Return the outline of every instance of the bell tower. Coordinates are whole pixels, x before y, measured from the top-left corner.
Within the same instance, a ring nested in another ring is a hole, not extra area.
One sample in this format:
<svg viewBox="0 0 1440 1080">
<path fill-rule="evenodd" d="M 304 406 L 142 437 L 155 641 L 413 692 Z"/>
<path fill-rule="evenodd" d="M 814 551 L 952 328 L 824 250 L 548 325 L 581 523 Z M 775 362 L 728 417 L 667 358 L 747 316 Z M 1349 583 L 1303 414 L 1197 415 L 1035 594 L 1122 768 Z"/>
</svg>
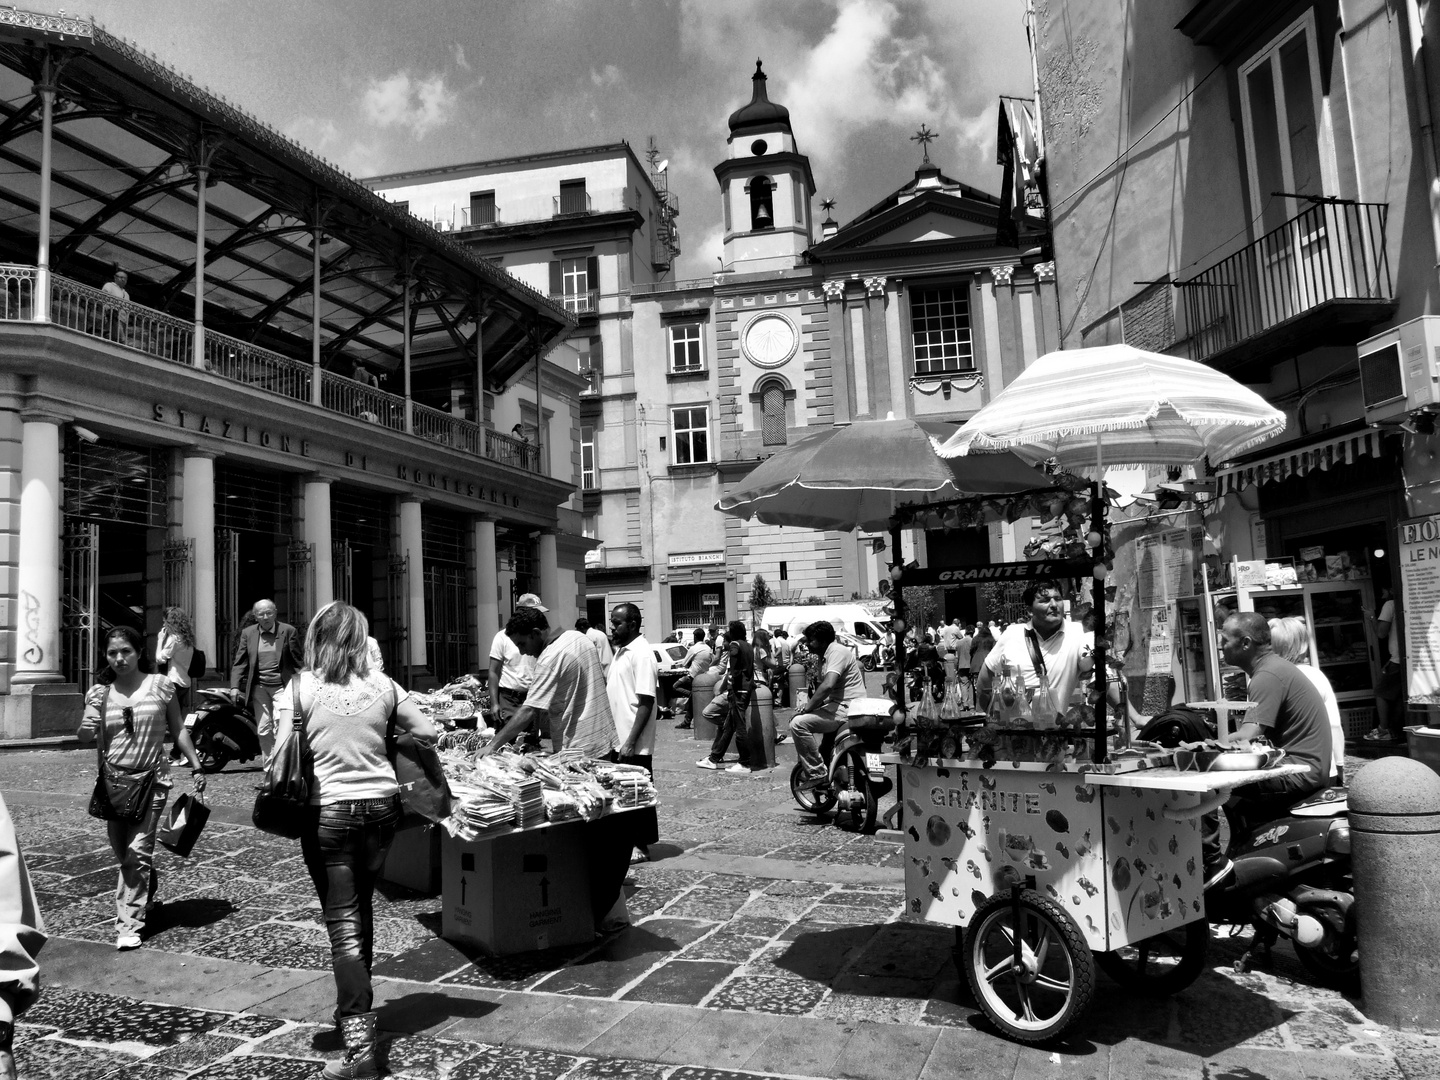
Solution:
<svg viewBox="0 0 1440 1080">
<path fill-rule="evenodd" d="M 751 102 L 729 116 L 728 158 L 714 169 L 721 189 L 724 218 L 724 268 L 741 273 L 791 269 L 812 242 L 811 200 L 816 190 L 808 158 L 798 152 L 786 107 L 769 101 L 762 63 L 757 58 Z"/>
</svg>

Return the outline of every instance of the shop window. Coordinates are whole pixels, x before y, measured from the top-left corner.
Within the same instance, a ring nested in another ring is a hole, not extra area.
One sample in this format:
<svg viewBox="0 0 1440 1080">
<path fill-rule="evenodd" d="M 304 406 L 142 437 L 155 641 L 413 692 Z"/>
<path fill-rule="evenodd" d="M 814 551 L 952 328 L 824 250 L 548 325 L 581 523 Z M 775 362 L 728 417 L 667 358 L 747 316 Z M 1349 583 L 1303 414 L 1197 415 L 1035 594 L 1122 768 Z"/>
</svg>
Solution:
<svg viewBox="0 0 1440 1080">
<path fill-rule="evenodd" d="M 1274 197 L 1277 192 L 1320 196 L 1328 193 L 1323 174 L 1322 132 L 1320 128 L 1321 106 L 1313 13 L 1306 13 L 1240 69 L 1240 82 L 1252 211 L 1258 215 L 1262 234 L 1272 231 L 1297 214 L 1302 207 L 1296 199 Z"/>
<path fill-rule="evenodd" d="M 916 376 L 974 370 L 974 358 L 968 307 L 968 291 L 962 288 L 911 289 L 910 298 L 911 331 Z"/>
<path fill-rule="evenodd" d="M 678 465 L 704 463 L 710 460 L 708 449 L 708 406 L 673 409 L 673 462 Z"/>
<path fill-rule="evenodd" d="M 470 225 L 475 226 L 493 224 L 497 220 L 495 194 L 493 190 L 472 192 L 470 196 Z"/>
<path fill-rule="evenodd" d="M 702 327 L 697 323 L 671 325 L 668 330 L 671 362 L 671 372 L 676 373 L 692 373 L 704 370 Z"/>
<path fill-rule="evenodd" d="M 595 430 L 593 426 L 583 425 L 580 430 L 581 476 L 581 486 L 583 490 L 591 490 L 597 487 L 595 456 Z"/>
</svg>

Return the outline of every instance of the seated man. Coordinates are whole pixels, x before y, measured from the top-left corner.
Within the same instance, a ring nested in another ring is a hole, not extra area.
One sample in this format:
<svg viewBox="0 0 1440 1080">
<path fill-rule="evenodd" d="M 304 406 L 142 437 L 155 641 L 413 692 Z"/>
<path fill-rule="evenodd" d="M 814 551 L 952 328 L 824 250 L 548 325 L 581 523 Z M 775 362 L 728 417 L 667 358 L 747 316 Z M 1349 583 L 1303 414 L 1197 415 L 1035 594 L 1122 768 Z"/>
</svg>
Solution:
<svg viewBox="0 0 1440 1080">
<path fill-rule="evenodd" d="M 697 627 L 693 632 L 693 642 L 680 664 L 686 673 L 674 683 L 674 702 L 671 711 L 680 713 L 681 721 L 674 726 L 678 729 L 690 729 L 693 723 L 691 694 L 695 677 L 709 670 L 713 660 L 713 653 L 706 639 L 706 630 Z"/>
<path fill-rule="evenodd" d="M 801 782 L 801 788 L 814 788 L 827 782 L 828 774 L 820 753 L 820 736 L 837 731 L 846 721 L 850 702 L 865 696 L 863 671 L 854 650 L 836 641 L 835 629 L 829 622 L 821 620 L 808 624 L 803 634 L 807 649 L 822 659 L 821 678 L 806 707 L 808 711 L 791 719 L 790 728 L 799 760 L 805 767 L 805 775 Z"/>
<path fill-rule="evenodd" d="M 1225 662 L 1242 669 L 1249 677 L 1248 699 L 1255 704 L 1244 714 L 1244 722 L 1227 741 L 1245 741 L 1263 734 L 1273 745 L 1286 751 L 1285 763 L 1307 765 L 1306 773 L 1281 776 L 1236 788 L 1224 806 L 1236 835 L 1253 832 L 1258 825 L 1283 814 L 1292 804 L 1327 785 L 1330 770 L 1331 738 L 1323 699 L 1312 683 L 1291 663 L 1272 652 L 1270 627 L 1263 615 L 1243 611 L 1226 617 L 1220 633 L 1220 651 Z M 1218 811 L 1201 819 L 1206 889 L 1226 879 L 1233 865 L 1220 844 Z"/>
</svg>

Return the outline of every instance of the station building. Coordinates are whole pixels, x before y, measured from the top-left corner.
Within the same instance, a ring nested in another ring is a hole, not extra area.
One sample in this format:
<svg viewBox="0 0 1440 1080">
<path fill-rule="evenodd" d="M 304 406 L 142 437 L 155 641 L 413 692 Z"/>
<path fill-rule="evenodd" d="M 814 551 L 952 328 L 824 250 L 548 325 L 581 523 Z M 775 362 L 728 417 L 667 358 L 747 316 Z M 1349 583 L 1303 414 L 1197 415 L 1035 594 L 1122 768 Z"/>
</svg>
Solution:
<svg viewBox="0 0 1440 1080">
<path fill-rule="evenodd" d="M 0 206 L 0 716 L 0 738 L 70 734 L 110 626 L 130 623 L 153 637 L 168 604 L 188 610 L 214 677 L 227 677 L 235 631 L 254 600 L 273 597 L 283 619 L 299 624 L 334 597 L 366 610 L 391 672 L 413 687 L 476 670 L 515 593 L 537 591 L 560 619 L 576 613 L 586 545 L 574 507 L 580 374 L 549 354 L 577 325 L 574 314 L 128 42 L 87 20 L 0 9 Z"/>
</svg>

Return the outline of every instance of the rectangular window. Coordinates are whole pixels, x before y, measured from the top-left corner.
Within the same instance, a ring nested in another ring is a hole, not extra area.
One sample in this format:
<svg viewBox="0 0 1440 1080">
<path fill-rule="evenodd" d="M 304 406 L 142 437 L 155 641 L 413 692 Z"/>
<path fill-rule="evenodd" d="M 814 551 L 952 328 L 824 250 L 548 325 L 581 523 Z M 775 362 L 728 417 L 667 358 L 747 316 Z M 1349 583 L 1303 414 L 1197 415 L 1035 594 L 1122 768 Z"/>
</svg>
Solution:
<svg viewBox="0 0 1440 1080">
<path fill-rule="evenodd" d="M 489 190 L 472 192 L 470 196 L 470 224 L 473 226 L 494 224 L 496 219 L 495 191 Z"/>
<path fill-rule="evenodd" d="M 682 465 L 708 462 L 708 406 L 673 409 L 674 453 L 674 463 Z"/>
<path fill-rule="evenodd" d="M 565 214 L 586 213 L 589 209 L 589 202 L 586 190 L 586 181 L 582 179 L 561 181 L 560 186 L 560 193 L 558 201 L 558 213 Z"/>
<path fill-rule="evenodd" d="M 583 490 L 590 490 L 596 488 L 595 447 L 595 434 L 594 427 L 586 425 L 581 427 L 580 432 L 581 467 L 581 486 Z"/>
<path fill-rule="evenodd" d="M 963 288 L 916 289 L 911 291 L 911 324 L 916 375 L 935 374 L 973 370 L 974 362 L 968 308 L 968 291 Z"/>
<path fill-rule="evenodd" d="M 393 205 L 399 210 L 403 212 L 409 212 L 409 200 L 397 200 Z"/>
<path fill-rule="evenodd" d="M 782 560 L 779 564 L 779 580 L 784 581 L 788 581 L 788 561 Z"/>
<path fill-rule="evenodd" d="M 669 329 L 671 365 L 671 371 L 677 373 L 703 371 L 702 328 L 698 323 L 672 325 Z"/>
<path fill-rule="evenodd" d="M 598 310 L 599 286 L 598 257 L 593 256 L 555 259 L 549 263 L 551 298 L 561 302 L 567 311 L 579 314 L 591 313 Z"/>
</svg>

